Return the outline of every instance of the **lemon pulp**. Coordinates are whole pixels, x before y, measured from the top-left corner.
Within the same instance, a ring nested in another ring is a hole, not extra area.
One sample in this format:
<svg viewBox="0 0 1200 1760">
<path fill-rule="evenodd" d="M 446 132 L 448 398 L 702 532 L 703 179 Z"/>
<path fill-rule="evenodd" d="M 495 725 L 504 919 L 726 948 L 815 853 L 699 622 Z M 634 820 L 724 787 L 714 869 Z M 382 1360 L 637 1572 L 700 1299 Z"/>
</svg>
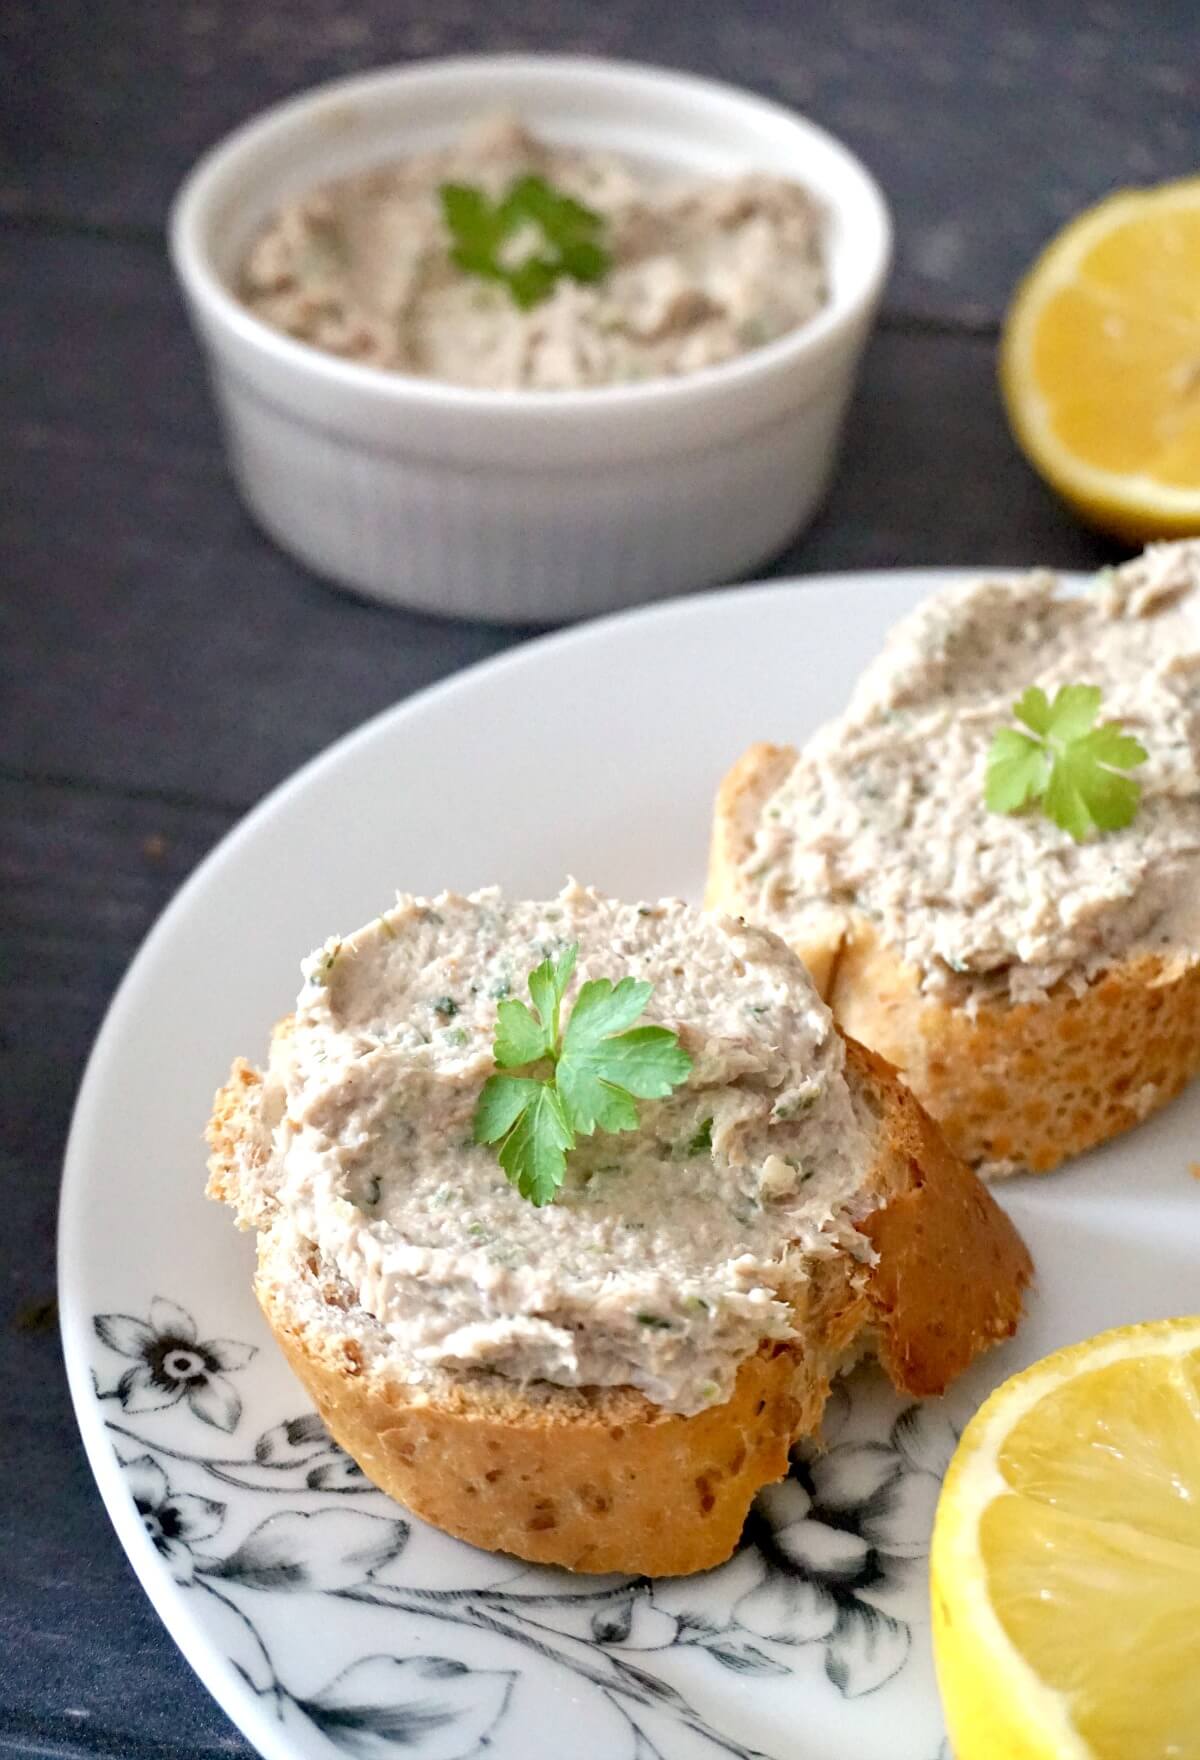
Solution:
<svg viewBox="0 0 1200 1760">
<path fill-rule="evenodd" d="M 1104 1760 L 1200 1760 L 1200 1320 L 1128 1328 L 1057 1355 L 1004 1385 L 969 1426 L 947 1477 L 931 1555 L 937 1658 L 950 1732 L 959 1760 L 986 1755 L 1079 1755 Z"/>
<path fill-rule="evenodd" d="M 1051 242 L 1021 286 L 1008 316 L 1001 348 L 1001 388 L 1016 437 L 1034 465 L 1075 507 L 1093 522 L 1134 540 L 1200 531 L 1200 178 L 1148 189 L 1124 192 L 1088 211 Z"/>
</svg>

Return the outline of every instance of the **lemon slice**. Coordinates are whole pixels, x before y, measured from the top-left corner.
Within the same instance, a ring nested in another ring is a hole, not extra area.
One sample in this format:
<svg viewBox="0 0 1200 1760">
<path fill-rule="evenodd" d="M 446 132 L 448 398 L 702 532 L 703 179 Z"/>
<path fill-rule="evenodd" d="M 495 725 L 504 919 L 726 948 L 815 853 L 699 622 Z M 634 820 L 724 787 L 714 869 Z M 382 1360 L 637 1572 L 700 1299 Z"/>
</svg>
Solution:
<svg viewBox="0 0 1200 1760">
<path fill-rule="evenodd" d="M 1200 1319 L 1188 1318 L 1119 1329 L 1055 1354 L 1001 1386 L 967 1426 L 948 1472 L 938 1507 L 930 1557 L 935 1657 L 951 1746 L 958 1760 L 1193 1760 L 1200 1755 Z"/>
<path fill-rule="evenodd" d="M 1034 466 L 1090 522 L 1131 541 L 1200 532 L 1200 177 L 1151 188 L 1121 192 L 1082 214 L 1049 244 L 1019 288 L 1006 321 L 1000 356 L 1000 384 L 1016 439 Z"/>
</svg>

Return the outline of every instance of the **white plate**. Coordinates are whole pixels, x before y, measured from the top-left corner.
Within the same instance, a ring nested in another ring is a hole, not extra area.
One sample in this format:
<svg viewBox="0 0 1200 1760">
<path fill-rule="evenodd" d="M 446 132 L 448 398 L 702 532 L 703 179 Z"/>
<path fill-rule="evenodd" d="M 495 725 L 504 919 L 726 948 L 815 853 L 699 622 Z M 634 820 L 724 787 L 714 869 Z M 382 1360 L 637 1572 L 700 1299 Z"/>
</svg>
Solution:
<svg viewBox="0 0 1200 1760">
<path fill-rule="evenodd" d="M 92 1467 L 121 1540 L 163 1620 L 211 1691 L 268 1760 L 464 1760 L 482 1745 L 497 1760 L 702 1760 L 759 1755 L 775 1760 L 935 1760 L 944 1744 L 929 1651 L 924 1560 L 939 1477 L 962 1421 L 997 1380 L 1052 1348 L 1113 1324 L 1195 1310 L 1200 1198 L 1187 1170 L 1200 1140 L 1200 1087 L 1144 1127 L 1046 1181 L 1011 1182 L 999 1193 L 1032 1246 L 1040 1278 L 1023 1331 L 940 1402 L 907 1410 L 868 1373 L 833 1405 L 829 1454 L 797 1461 L 791 1480 L 763 1497 L 736 1559 L 704 1578 L 657 1583 L 581 1579 L 481 1553 L 428 1529 L 372 1488 L 328 1440 L 274 1346 L 249 1291 L 253 1248 L 203 1196 L 202 1133 L 212 1093 L 235 1053 L 261 1054 L 270 1025 L 294 1000 L 301 954 L 378 913 L 397 887 L 422 893 L 499 882 L 513 894 L 547 895 L 570 873 L 623 896 L 700 895 L 712 792 L 726 765 L 755 737 L 799 738 L 836 710 L 893 619 L 949 576 L 911 572 L 838 577 L 720 593 L 626 615 L 524 646 L 387 713 L 335 747 L 274 794 L 201 866 L 150 936 L 115 1000 L 86 1073 L 68 1149 L 59 1244 L 63 1332 L 72 1392 Z"/>
</svg>

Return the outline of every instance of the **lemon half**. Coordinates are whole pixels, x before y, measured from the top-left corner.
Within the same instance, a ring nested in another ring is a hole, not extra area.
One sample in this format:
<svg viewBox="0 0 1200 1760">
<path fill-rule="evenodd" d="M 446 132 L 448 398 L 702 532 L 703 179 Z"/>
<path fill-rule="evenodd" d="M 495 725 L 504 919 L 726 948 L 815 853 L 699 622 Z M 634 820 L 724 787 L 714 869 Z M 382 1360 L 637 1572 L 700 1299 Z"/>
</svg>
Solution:
<svg viewBox="0 0 1200 1760">
<path fill-rule="evenodd" d="M 1131 541 L 1200 533 L 1200 182 L 1200 177 L 1116 194 L 1080 216 L 1048 245 L 1018 290 L 1006 321 L 1000 353 L 1000 385 L 1016 439 L 1034 466 L 1080 514 L 1096 525 Z"/>
<path fill-rule="evenodd" d="M 1200 1758 L 1200 1317 L 1121 1328 L 1055 1354 L 1004 1384 L 984 1405 L 962 1435 L 940 1497 L 930 1555 L 934 1653 L 951 1745 L 957 1760 L 1193 1760 Z"/>
</svg>

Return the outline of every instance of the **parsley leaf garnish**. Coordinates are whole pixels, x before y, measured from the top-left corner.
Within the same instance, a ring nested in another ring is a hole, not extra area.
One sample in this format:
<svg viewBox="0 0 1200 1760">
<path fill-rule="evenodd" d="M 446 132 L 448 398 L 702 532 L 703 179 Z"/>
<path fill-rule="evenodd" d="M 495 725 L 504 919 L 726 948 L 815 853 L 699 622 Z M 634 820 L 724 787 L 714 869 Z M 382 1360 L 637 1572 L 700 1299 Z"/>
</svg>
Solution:
<svg viewBox="0 0 1200 1760">
<path fill-rule="evenodd" d="M 476 186 L 454 183 L 441 184 L 439 192 L 444 219 L 452 240 L 451 260 L 465 272 L 504 284 L 518 307 L 526 311 L 548 297 L 563 275 L 584 283 L 598 282 L 608 271 L 612 261 L 603 241 L 603 217 L 533 174 L 516 179 L 498 203 Z M 525 228 L 532 228 L 541 237 L 541 246 L 508 263 L 505 259 L 505 245 Z"/>
<path fill-rule="evenodd" d="M 1037 801 L 1045 815 L 1080 843 L 1094 831 L 1116 830 L 1130 824 L 1141 797 L 1140 783 L 1121 773 L 1146 761 L 1149 755 L 1137 739 L 1124 732 L 1116 720 L 1095 725 L 1101 698 L 1099 687 L 1080 684 L 1060 686 L 1051 704 L 1042 688 L 1031 686 L 1013 706 L 1014 715 L 1030 732 L 1004 727 L 997 732 L 989 750 L 984 801 L 989 810 L 1010 815 Z"/>
<path fill-rule="evenodd" d="M 474 1142 L 498 1145 L 497 1156 L 510 1182 L 536 1206 L 551 1203 L 565 1176 L 566 1158 L 580 1136 L 590 1136 L 598 1129 L 615 1133 L 637 1128 L 637 1099 L 663 1098 L 688 1078 L 693 1062 L 672 1030 L 652 1025 L 634 1026 L 652 992 L 652 984 L 631 978 L 591 980 L 581 986 L 564 1030 L 560 1027 L 562 1003 L 576 963 L 578 948 L 574 943 L 553 962 L 548 957 L 528 975 L 532 1007 L 516 999 L 499 1002 L 493 1049 L 498 1071 L 485 1083 L 473 1118 Z M 517 1068 L 531 1073 L 509 1074 Z"/>
</svg>

